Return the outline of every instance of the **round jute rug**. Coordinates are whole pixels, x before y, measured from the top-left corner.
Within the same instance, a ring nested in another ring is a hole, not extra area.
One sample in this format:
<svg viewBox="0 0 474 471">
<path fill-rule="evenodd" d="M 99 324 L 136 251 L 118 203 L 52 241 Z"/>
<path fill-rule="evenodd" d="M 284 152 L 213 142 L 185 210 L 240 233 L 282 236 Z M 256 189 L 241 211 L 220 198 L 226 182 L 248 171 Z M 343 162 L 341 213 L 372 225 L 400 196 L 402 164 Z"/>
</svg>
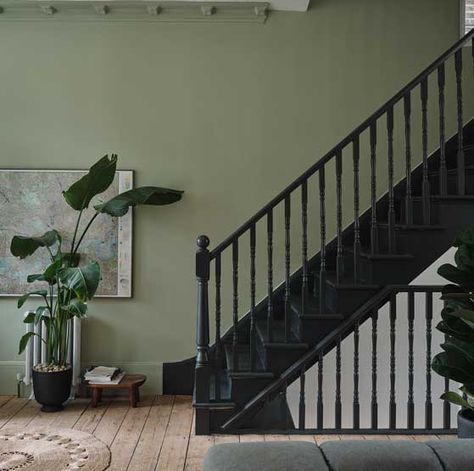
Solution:
<svg viewBox="0 0 474 471">
<path fill-rule="evenodd" d="M 67 471 L 71 470 L 92 471 L 102 471 L 108 468 L 110 461 L 110 451 L 105 444 L 90 434 L 70 429 L 40 428 L 36 429 L 10 429 L 0 430 L 0 471 Z"/>
</svg>

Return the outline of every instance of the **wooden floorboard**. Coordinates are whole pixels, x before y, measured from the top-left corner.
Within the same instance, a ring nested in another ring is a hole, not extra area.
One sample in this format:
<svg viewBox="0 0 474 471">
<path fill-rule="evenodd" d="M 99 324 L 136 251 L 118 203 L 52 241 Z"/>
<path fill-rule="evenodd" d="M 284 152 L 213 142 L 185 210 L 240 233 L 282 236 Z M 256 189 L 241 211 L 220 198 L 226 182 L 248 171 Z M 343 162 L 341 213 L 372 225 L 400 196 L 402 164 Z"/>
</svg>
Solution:
<svg viewBox="0 0 474 471">
<path fill-rule="evenodd" d="M 190 396 L 161 396 L 144 398 L 137 408 L 130 408 L 128 402 L 123 398 L 108 399 L 94 409 L 86 399 L 78 399 L 67 404 L 64 411 L 57 413 L 43 413 L 36 402 L 9 396 L 0 396 L 0 428 L 20 428 L 43 427 L 72 428 L 91 433 L 109 445 L 112 455 L 111 471 L 200 471 L 205 454 L 213 444 L 247 442 L 306 441 L 318 444 L 335 440 L 414 440 L 419 442 L 438 439 L 445 440 L 455 439 L 455 435 L 335 435 L 259 434 L 196 436 L 194 432 L 194 416 Z"/>
</svg>

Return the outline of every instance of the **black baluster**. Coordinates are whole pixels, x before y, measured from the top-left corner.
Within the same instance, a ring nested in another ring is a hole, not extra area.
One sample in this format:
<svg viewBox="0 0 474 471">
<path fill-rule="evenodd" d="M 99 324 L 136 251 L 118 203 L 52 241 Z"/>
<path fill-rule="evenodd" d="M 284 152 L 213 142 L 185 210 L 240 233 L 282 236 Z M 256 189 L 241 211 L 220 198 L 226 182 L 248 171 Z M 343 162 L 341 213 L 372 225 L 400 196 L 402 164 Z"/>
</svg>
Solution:
<svg viewBox="0 0 474 471">
<path fill-rule="evenodd" d="M 267 336 L 268 342 L 272 342 L 273 338 L 273 210 L 271 209 L 267 214 L 267 252 L 268 256 L 267 289 L 267 295 L 268 299 L 267 310 Z"/>
<path fill-rule="evenodd" d="M 353 370 L 354 368 L 353 377 L 354 388 L 353 395 L 353 426 L 354 430 L 358 430 L 360 427 L 360 413 L 359 390 L 359 326 L 359 321 L 356 321 L 354 332 L 354 357 Z"/>
<path fill-rule="evenodd" d="M 405 156 L 406 178 L 406 186 L 405 215 L 407 225 L 413 225 L 413 215 L 412 192 L 411 162 L 411 97 L 408 91 L 404 98 L 404 106 L 405 128 Z"/>
<path fill-rule="evenodd" d="M 390 298 L 390 388 L 389 411 L 389 428 L 392 430 L 396 429 L 396 390 L 395 392 L 396 384 L 396 354 L 395 350 L 396 336 L 396 312 L 397 308 L 396 303 L 396 295 L 394 292 Z"/>
<path fill-rule="evenodd" d="M 302 232 L 302 286 L 301 290 L 302 302 L 302 315 L 305 315 L 307 312 L 307 307 L 309 292 L 309 281 L 308 264 L 307 253 L 308 249 L 307 234 L 307 205 L 308 201 L 307 180 L 304 180 L 301 186 L 301 190 Z"/>
<path fill-rule="evenodd" d="M 300 377 L 300 385 L 299 408 L 299 421 L 298 425 L 300 430 L 304 430 L 305 428 L 305 418 L 306 414 L 305 399 L 305 368 L 303 367 Z"/>
<path fill-rule="evenodd" d="M 317 429 L 322 430 L 324 426 L 324 415 L 323 392 L 323 355 L 324 354 L 320 353 L 318 359 L 318 375 L 317 383 L 318 381 L 317 402 Z"/>
<path fill-rule="evenodd" d="M 209 315 L 208 292 L 208 283 L 210 275 L 210 254 L 208 250 L 209 240 L 206 236 L 200 236 L 197 240 L 198 249 L 196 255 L 196 274 L 198 286 L 197 291 L 197 320 L 196 337 L 197 351 L 195 373 L 195 399 L 196 403 L 208 403 L 210 398 L 210 378 L 209 355 Z M 210 430 L 210 423 L 209 410 L 201 409 L 196 410 L 196 434 L 209 434 Z"/>
<path fill-rule="evenodd" d="M 428 112 L 427 108 L 428 98 L 428 83 L 426 77 L 421 83 L 420 87 L 422 115 L 422 155 L 423 159 L 422 168 L 422 194 L 423 216 L 423 222 L 426 226 L 430 224 L 430 205 L 431 207 L 430 198 L 429 171 L 428 168 Z"/>
<path fill-rule="evenodd" d="M 447 430 L 451 428 L 451 409 L 450 402 L 444 399 L 443 404 L 443 427 L 446 431 Z M 445 378 L 444 383 L 444 391 L 445 393 L 449 392 L 450 387 L 450 383 L 449 378 Z"/>
<path fill-rule="evenodd" d="M 221 255 L 220 253 L 215 256 L 215 321 L 216 325 L 215 330 L 215 398 L 217 400 L 221 399 L 220 383 L 221 361 L 222 346 L 221 343 Z"/>
<path fill-rule="evenodd" d="M 255 267 L 256 247 L 256 227 L 254 223 L 250 228 L 250 296 L 251 300 L 250 317 L 250 367 L 252 371 L 255 371 L 256 363 L 256 316 L 255 310 L 256 300 L 256 271 Z"/>
<path fill-rule="evenodd" d="M 455 67 L 456 77 L 457 99 L 457 118 L 458 140 L 457 163 L 457 171 L 458 193 L 460 195 L 465 195 L 465 162 L 463 138 L 463 102 L 462 79 L 462 71 L 463 67 L 462 60 L 462 49 L 455 53 Z"/>
<path fill-rule="evenodd" d="M 378 411 L 377 388 L 377 327 L 378 313 L 375 309 L 372 314 L 371 319 L 372 317 L 372 380 L 371 403 L 371 429 L 378 429 Z"/>
<path fill-rule="evenodd" d="M 232 246 L 232 267 L 233 289 L 233 370 L 238 372 L 239 366 L 238 339 L 238 271 L 238 239 L 234 239 Z"/>
<path fill-rule="evenodd" d="M 414 428 L 414 350 L 413 352 L 414 344 L 414 293 L 409 291 L 408 296 L 408 391 L 407 414 L 407 428 L 411 430 Z"/>
<path fill-rule="evenodd" d="M 354 138 L 353 145 L 353 165 L 354 183 L 353 181 L 354 189 L 354 243 L 353 247 L 354 253 L 354 283 L 357 284 L 359 280 L 360 270 L 360 253 L 361 249 L 360 232 L 360 222 L 359 218 L 360 206 L 359 172 L 360 152 L 360 141 L 359 136 Z"/>
<path fill-rule="evenodd" d="M 373 122 L 370 127 L 370 154 L 371 176 L 371 255 L 378 253 L 378 242 L 377 219 L 377 211 L 376 204 L 377 200 L 376 175 L 376 155 L 377 133 L 377 123 Z"/>
<path fill-rule="evenodd" d="M 284 216 L 285 220 L 285 296 L 284 300 L 285 306 L 284 308 L 285 312 L 285 342 L 289 343 L 290 339 L 290 271 L 290 264 L 291 260 L 290 251 L 290 229 L 291 207 L 291 200 L 289 194 L 285 199 L 285 212 Z"/>
<path fill-rule="evenodd" d="M 394 230 L 395 222 L 394 188 L 394 149 L 393 144 L 394 122 L 394 110 L 392 105 L 387 112 L 387 125 L 388 147 L 388 178 L 389 190 L 388 195 L 389 199 L 388 218 L 388 249 L 389 253 L 393 253 L 395 250 L 395 239 L 394 241 L 395 234 Z"/>
<path fill-rule="evenodd" d="M 343 258 L 342 224 L 342 150 L 339 150 L 336 155 L 336 205 L 337 227 L 337 244 L 336 267 L 336 273 L 337 283 L 342 283 L 344 273 Z"/>
<path fill-rule="evenodd" d="M 336 380 L 335 403 L 335 428 L 339 430 L 343 427 L 341 425 L 342 417 L 342 412 L 341 389 L 341 338 L 338 338 L 336 350 Z"/>
<path fill-rule="evenodd" d="M 425 429 L 432 429 L 432 409 L 431 386 L 431 359 L 432 329 L 433 307 L 433 302 L 432 293 L 427 292 L 426 295 L 426 362 L 426 388 L 425 411 Z"/>
<path fill-rule="evenodd" d="M 320 283 L 319 290 L 320 312 L 321 314 L 325 312 L 326 305 L 325 301 L 326 293 L 326 223 L 325 200 L 325 169 L 323 166 L 319 172 L 320 209 Z"/>
<path fill-rule="evenodd" d="M 438 68 L 438 79 L 439 101 L 439 132 L 440 154 L 440 173 L 439 178 L 440 194 L 444 196 L 447 194 L 447 169 L 446 165 L 445 132 L 445 65 L 441 64 Z"/>
</svg>

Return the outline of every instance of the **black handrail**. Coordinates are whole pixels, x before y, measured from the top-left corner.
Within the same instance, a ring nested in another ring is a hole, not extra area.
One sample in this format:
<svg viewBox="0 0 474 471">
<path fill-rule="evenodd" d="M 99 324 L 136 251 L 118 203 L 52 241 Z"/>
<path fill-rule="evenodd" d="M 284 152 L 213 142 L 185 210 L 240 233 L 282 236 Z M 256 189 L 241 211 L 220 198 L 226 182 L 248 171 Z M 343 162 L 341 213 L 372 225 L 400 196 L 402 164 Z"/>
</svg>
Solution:
<svg viewBox="0 0 474 471">
<path fill-rule="evenodd" d="M 270 397 L 276 394 L 286 385 L 291 383 L 302 371 L 306 371 L 317 361 L 320 356 L 326 354 L 348 335 L 352 332 L 354 327 L 357 323 L 361 324 L 373 310 L 379 309 L 388 302 L 393 294 L 404 293 L 434 293 L 441 292 L 443 286 L 431 285 L 389 285 L 383 289 L 375 296 L 368 301 L 363 305 L 350 317 L 310 350 L 276 379 L 266 387 L 250 401 L 236 414 L 223 424 L 222 429 L 225 431 L 232 429 L 253 411 L 255 410 Z"/>
<path fill-rule="evenodd" d="M 429 75 L 446 62 L 446 60 L 462 48 L 469 40 L 474 38 L 474 28 L 447 50 L 404 87 L 351 132 L 319 160 L 289 185 L 253 216 L 249 219 L 210 252 L 211 259 L 224 250 L 249 229 L 285 198 L 319 170 L 334 157 L 382 116 L 416 87 L 426 80 Z"/>
</svg>

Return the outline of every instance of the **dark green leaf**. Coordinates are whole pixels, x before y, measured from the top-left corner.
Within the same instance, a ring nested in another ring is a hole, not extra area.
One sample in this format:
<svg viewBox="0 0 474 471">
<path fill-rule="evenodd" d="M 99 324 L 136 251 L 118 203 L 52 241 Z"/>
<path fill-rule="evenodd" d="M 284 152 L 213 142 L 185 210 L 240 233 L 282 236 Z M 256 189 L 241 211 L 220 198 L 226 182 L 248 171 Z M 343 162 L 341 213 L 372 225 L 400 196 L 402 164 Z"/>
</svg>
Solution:
<svg viewBox="0 0 474 471">
<path fill-rule="evenodd" d="M 449 402 L 456 405 L 466 408 L 474 410 L 474 407 L 473 407 L 461 396 L 458 393 L 450 391 L 443 394 L 442 394 L 440 398 Z"/>
<path fill-rule="evenodd" d="M 76 294 L 80 301 L 84 302 L 91 299 L 94 295 L 97 289 L 100 279 L 100 268 L 97 262 L 90 262 L 89 264 L 83 267 L 66 268 L 61 270 L 58 274 L 62 284 Z"/>
<path fill-rule="evenodd" d="M 28 283 L 32 283 L 38 281 L 45 281 L 44 274 L 32 274 L 27 276 L 27 281 Z"/>
<path fill-rule="evenodd" d="M 438 354 L 433 358 L 432 365 L 433 370 L 440 375 L 461 383 L 469 383 L 474 382 L 474 371 L 469 371 L 469 363 L 464 360 L 463 357 L 445 352 L 443 352 Z"/>
<path fill-rule="evenodd" d="M 474 271 L 474 246 L 460 245 L 458 249 L 455 254 L 455 262 L 458 268 L 463 271 Z"/>
<path fill-rule="evenodd" d="M 469 227 L 458 234 L 453 244 L 454 247 L 459 247 L 463 245 L 472 246 L 474 246 L 474 227 Z"/>
<path fill-rule="evenodd" d="M 36 309 L 35 316 L 35 325 L 37 325 L 43 318 L 45 313 L 49 313 L 49 310 L 47 306 L 40 306 Z"/>
<path fill-rule="evenodd" d="M 450 337 L 448 337 L 444 343 L 440 346 L 446 351 L 457 351 L 460 355 L 464 356 L 466 360 L 472 363 L 472 369 L 474 372 L 474 343 L 461 340 Z"/>
<path fill-rule="evenodd" d="M 85 316 L 87 312 L 87 304 L 82 302 L 78 299 L 73 299 L 68 306 L 67 305 L 64 309 L 74 316 L 81 318 Z"/>
<path fill-rule="evenodd" d="M 25 349 L 29 340 L 32 336 L 36 335 L 38 335 L 33 332 L 29 332 L 27 333 L 21 337 L 19 345 L 19 350 L 18 354 L 21 354 Z"/>
<path fill-rule="evenodd" d="M 456 267 L 450 264 L 445 264 L 438 268 L 438 274 L 449 281 L 456 284 L 463 286 L 470 287 L 474 286 L 474 278 L 471 273 L 463 271 Z"/>
<path fill-rule="evenodd" d="M 27 324 L 32 323 L 35 321 L 35 313 L 33 312 L 29 312 L 25 317 L 23 321 L 23 322 Z"/>
<path fill-rule="evenodd" d="M 474 311 L 460 308 L 459 308 L 449 313 L 449 315 L 460 318 L 460 319 L 468 321 L 472 323 L 474 323 Z"/>
<path fill-rule="evenodd" d="M 182 197 L 183 192 L 181 191 L 164 188 L 154 187 L 148 186 L 150 187 L 141 187 L 133 189 L 118 195 L 105 203 L 95 206 L 96 210 L 101 213 L 105 213 L 116 217 L 120 217 L 124 215 L 128 212 L 129 207 L 133 207 L 140 204 L 151 205 L 166 205 L 174 203 L 180 200 Z"/>
<path fill-rule="evenodd" d="M 59 235 L 56 230 L 46 232 L 43 236 L 36 237 L 14 236 L 12 240 L 10 249 L 12 254 L 17 257 L 23 259 L 32 254 L 40 247 L 50 247 L 61 240 Z"/>
<path fill-rule="evenodd" d="M 102 158 L 90 168 L 88 173 L 79 180 L 70 186 L 68 190 L 64 191 L 63 195 L 67 203 L 75 210 L 81 210 L 87 208 L 93 197 L 105 191 L 110 186 L 114 179 L 116 170 L 117 160 L 117 155 L 113 154 L 110 159 L 107 155 Z"/>
<path fill-rule="evenodd" d="M 47 291 L 45 290 L 38 290 L 22 295 L 18 300 L 17 307 L 20 308 L 21 308 L 29 297 L 29 296 L 34 295 L 38 295 L 44 297 L 42 298 L 46 298 L 47 294 Z"/>
</svg>

